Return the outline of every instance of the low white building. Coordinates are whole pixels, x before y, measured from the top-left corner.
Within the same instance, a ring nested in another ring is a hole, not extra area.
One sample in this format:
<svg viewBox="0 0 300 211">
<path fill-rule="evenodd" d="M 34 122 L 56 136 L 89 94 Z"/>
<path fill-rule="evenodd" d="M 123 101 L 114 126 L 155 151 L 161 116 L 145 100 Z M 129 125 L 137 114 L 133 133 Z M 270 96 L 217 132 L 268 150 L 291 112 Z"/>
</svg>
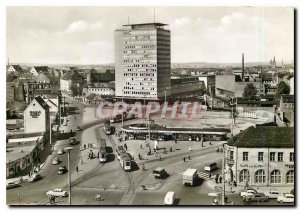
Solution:
<svg viewBox="0 0 300 211">
<path fill-rule="evenodd" d="M 24 129 L 25 133 L 29 133 L 46 132 L 49 128 L 49 120 L 50 116 L 49 107 L 47 103 L 42 99 L 43 98 L 39 96 L 35 98 L 34 98 L 28 106 L 24 111 L 23 113 L 24 117 Z"/>
<path fill-rule="evenodd" d="M 225 171 L 226 172 L 225 179 L 228 181 L 235 181 L 238 186 L 245 186 L 247 185 L 255 187 L 269 186 L 272 187 L 294 187 L 294 127 L 288 127 L 259 126 L 255 127 L 252 126 L 236 136 L 225 145 L 225 156 L 226 160 Z"/>
</svg>

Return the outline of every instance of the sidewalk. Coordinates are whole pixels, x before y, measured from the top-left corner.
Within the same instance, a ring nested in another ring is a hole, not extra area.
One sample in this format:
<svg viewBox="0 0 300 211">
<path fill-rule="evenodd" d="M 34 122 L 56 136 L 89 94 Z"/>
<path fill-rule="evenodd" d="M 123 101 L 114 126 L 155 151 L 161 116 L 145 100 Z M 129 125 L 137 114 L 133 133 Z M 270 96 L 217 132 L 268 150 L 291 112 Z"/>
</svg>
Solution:
<svg viewBox="0 0 300 211">
<path fill-rule="evenodd" d="M 259 192 L 265 193 L 270 191 L 271 190 L 276 190 L 280 192 L 281 193 L 290 193 L 290 191 L 294 188 L 292 187 L 273 187 L 267 186 L 269 187 L 259 186 L 261 187 L 253 186 L 252 186 L 250 187 L 258 191 Z M 233 187 L 233 185 L 231 190 L 231 185 L 230 185 L 227 183 L 225 183 L 225 192 L 228 194 L 238 194 L 242 191 L 244 190 L 244 186 L 241 186 Z M 205 182 L 207 183 L 208 187 L 217 192 L 222 192 L 223 188 L 223 184 L 221 183 L 216 184 L 216 183 L 213 176 L 212 179 Z"/>
</svg>

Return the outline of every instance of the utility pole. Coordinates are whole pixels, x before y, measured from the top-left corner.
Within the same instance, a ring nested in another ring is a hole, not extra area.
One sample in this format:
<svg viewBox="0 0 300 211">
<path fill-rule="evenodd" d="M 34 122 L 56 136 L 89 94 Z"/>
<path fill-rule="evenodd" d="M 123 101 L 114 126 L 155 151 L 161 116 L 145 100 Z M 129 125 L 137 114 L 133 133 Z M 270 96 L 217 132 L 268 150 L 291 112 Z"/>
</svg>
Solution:
<svg viewBox="0 0 300 211">
<path fill-rule="evenodd" d="M 52 144 L 52 125 L 50 115 L 49 118 L 49 125 L 50 129 L 49 127 L 50 139 L 50 147 Z"/>
<path fill-rule="evenodd" d="M 122 91 L 122 128 L 124 125 L 124 109 L 123 111 L 124 107 L 123 108 L 124 105 L 123 96 L 124 92 L 123 88 Z"/>
<path fill-rule="evenodd" d="M 73 147 L 66 147 L 65 150 L 67 151 L 68 155 L 68 181 L 69 195 L 68 193 L 69 201 L 69 205 L 71 205 L 71 175 L 70 171 L 71 173 L 70 166 L 70 151 L 74 149 Z"/>
<path fill-rule="evenodd" d="M 223 183 L 223 187 L 222 200 L 222 205 L 225 205 L 225 145 L 223 142 L 223 147 L 222 162 L 222 169 L 223 181 L 222 179 Z"/>
</svg>

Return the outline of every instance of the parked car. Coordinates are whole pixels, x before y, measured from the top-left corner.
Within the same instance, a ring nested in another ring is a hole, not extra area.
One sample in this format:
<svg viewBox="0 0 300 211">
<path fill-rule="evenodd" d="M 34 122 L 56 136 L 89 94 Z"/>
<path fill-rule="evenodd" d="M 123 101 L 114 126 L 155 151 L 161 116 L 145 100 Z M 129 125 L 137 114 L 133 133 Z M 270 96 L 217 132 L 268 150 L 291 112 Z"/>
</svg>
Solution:
<svg viewBox="0 0 300 211">
<path fill-rule="evenodd" d="M 267 196 L 263 193 L 254 193 L 251 195 L 247 195 L 246 197 L 246 201 L 253 202 L 267 202 L 269 200 Z"/>
<path fill-rule="evenodd" d="M 77 144 L 77 140 L 76 137 L 70 137 L 69 139 L 69 143 L 70 145 L 74 145 Z"/>
<path fill-rule="evenodd" d="M 164 168 L 160 167 L 156 168 L 154 171 L 153 169 L 153 174 L 155 178 L 162 179 L 164 179 L 168 177 L 169 175 Z"/>
<path fill-rule="evenodd" d="M 35 182 L 42 179 L 42 176 L 39 174 L 33 174 L 28 180 L 28 182 L 32 182 L 30 183 Z"/>
<path fill-rule="evenodd" d="M 240 196 L 245 198 L 245 197 L 253 195 L 254 193 L 258 193 L 257 192 L 255 189 L 251 188 L 248 188 L 244 191 L 240 192 Z"/>
<path fill-rule="evenodd" d="M 55 157 L 52 162 L 53 165 L 55 165 L 59 164 L 60 161 L 58 157 Z"/>
<path fill-rule="evenodd" d="M 9 182 L 8 184 L 7 182 L 6 189 L 10 189 L 22 186 L 18 183 L 16 182 Z"/>
<path fill-rule="evenodd" d="M 280 194 L 280 192 L 275 190 L 270 190 L 270 191 L 265 193 L 266 196 L 270 199 L 277 199 Z"/>
<path fill-rule="evenodd" d="M 278 196 L 277 201 L 280 203 L 294 203 L 294 195 L 286 193 L 285 194 Z"/>
<path fill-rule="evenodd" d="M 173 205 L 174 203 L 175 197 L 175 193 L 176 192 L 170 191 L 166 193 L 164 200 L 164 204 L 167 205 Z"/>
<path fill-rule="evenodd" d="M 67 172 L 67 170 L 66 166 L 60 166 L 58 169 L 58 174 L 63 174 Z"/>
<path fill-rule="evenodd" d="M 79 126 L 77 126 L 76 130 L 79 131 L 81 130 L 81 127 Z"/>
<path fill-rule="evenodd" d="M 48 196 L 50 195 L 58 197 L 67 197 L 68 195 L 67 191 L 65 191 L 61 189 L 53 189 L 55 190 L 50 190 L 46 192 L 47 197 Z"/>
<path fill-rule="evenodd" d="M 64 154 L 64 152 L 63 148 L 59 148 L 61 149 L 58 149 L 57 154 L 60 155 Z"/>
</svg>

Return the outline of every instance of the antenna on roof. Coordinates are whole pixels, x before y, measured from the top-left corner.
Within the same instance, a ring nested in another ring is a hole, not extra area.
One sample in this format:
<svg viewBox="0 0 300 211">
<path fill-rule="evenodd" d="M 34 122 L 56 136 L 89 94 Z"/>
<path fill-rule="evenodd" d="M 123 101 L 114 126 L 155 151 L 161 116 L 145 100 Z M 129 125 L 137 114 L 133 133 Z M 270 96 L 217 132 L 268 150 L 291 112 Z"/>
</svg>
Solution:
<svg viewBox="0 0 300 211">
<path fill-rule="evenodd" d="M 8 67 L 9 65 L 9 56 L 8 58 Z"/>
<path fill-rule="evenodd" d="M 128 17 L 128 26 L 129 24 L 129 15 Z"/>
<path fill-rule="evenodd" d="M 153 8 L 154 10 L 154 24 L 155 22 L 155 7 Z"/>
</svg>

